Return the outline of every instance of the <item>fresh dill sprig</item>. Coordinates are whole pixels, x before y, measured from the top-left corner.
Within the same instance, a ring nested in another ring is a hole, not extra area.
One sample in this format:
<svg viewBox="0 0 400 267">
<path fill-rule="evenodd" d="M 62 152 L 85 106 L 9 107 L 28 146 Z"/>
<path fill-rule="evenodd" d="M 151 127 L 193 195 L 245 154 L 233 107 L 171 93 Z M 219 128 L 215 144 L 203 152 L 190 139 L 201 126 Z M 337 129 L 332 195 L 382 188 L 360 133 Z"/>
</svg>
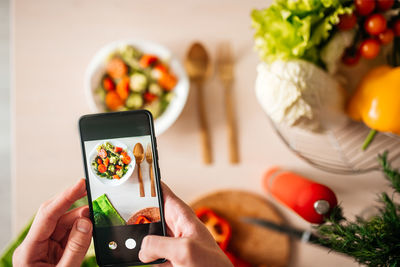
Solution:
<svg viewBox="0 0 400 267">
<path fill-rule="evenodd" d="M 354 258 L 358 263 L 370 266 L 389 266 L 391 267 L 400 266 L 400 205 L 394 202 L 393 198 L 386 193 L 381 193 L 379 201 L 382 205 L 377 205 L 378 214 L 367 220 L 357 216 L 354 221 L 350 221 L 343 217 L 342 208 L 337 206 L 326 220 L 325 224 L 318 226 L 317 231 L 319 235 L 319 242 L 330 248 L 334 251 L 346 254 Z M 387 152 L 377 156 L 386 178 L 389 181 L 395 192 L 393 195 L 400 194 L 400 175 L 399 171 L 391 167 L 387 159 Z"/>
</svg>

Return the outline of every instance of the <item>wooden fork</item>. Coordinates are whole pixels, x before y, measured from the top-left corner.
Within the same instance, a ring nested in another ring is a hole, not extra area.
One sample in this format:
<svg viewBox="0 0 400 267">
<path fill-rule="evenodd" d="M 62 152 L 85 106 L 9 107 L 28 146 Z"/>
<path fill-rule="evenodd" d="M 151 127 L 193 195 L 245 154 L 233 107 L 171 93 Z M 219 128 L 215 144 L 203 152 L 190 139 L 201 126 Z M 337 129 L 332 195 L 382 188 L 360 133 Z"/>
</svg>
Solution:
<svg viewBox="0 0 400 267">
<path fill-rule="evenodd" d="M 225 101 L 225 108 L 227 124 L 228 136 L 229 155 L 229 159 L 231 163 L 239 163 L 239 156 L 237 138 L 237 133 L 235 117 L 234 109 L 233 94 L 232 83 L 233 85 L 233 69 L 234 65 L 232 52 L 232 48 L 228 42 L 223 42 L 218 46 L 217 53 L 217 68 L 218 76 L 222 83 L 224 87 Z"/>
<path fill-rule="evenodd" d="M 228 140 L 229 152 L 229 156 L 230 162 L 235 164 L 239 162 L 238 148 L 237 137 L 237 133 L 234 110 L 233 93 L 232 87 L 234 78 L 234 61 L 230 44 L 227 42 L 223 42 L 218 46 L 217 53 L 217 68 L 218 76 L 222 83 L 224 87 L 225 102 L 225 106 L 227 122 Z"/>
</svg>

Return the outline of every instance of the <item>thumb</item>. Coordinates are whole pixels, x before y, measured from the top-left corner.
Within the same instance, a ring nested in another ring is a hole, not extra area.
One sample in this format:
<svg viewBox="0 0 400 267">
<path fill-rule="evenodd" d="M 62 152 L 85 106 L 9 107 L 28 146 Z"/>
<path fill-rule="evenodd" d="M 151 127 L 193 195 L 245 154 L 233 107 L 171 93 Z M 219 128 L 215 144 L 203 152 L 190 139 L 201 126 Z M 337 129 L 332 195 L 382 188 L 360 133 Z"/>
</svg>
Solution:
<svg viewBox="0 0 400 267">
<path fill-rule="evenodd" d="M 171 261 L 171 262 L 175 262 L 178 252 L 182 252 L 180 248 L 181 246 L 181 239 L 171 237 L 157 236 L 153 235 L 149 235 L 144 238 L 141 245 L 141 249 L 139 252 L 139 258 L 142 262 L 146 263 L 154 261 L 158 259 L 164 258 Z"/>
<path fill-rule="evenodd" d="M 79 267 L 83 260 L 90 245 L 92 236 L 92 224 L 90 220 L 86 218 L 81 217 L 75 221 L 74 225 L 71 231 L 63 254 L 57 266 Z"/>
</svg>

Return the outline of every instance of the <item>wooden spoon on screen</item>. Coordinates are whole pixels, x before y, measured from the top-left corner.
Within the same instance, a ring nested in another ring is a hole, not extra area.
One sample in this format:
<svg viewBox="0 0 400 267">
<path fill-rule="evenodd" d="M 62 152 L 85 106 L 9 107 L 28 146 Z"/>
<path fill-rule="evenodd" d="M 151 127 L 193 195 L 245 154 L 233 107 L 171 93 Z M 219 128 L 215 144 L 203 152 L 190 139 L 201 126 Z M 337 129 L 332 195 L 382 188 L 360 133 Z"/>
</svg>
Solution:
<svg viewBox="0 0 400 267">
<path fill-rule="evenodd" d="M 151 184 L 151 195 L 152 197 L 156 197 L 155 185 L 153 169 L 152 163 L 153 165 L 153 158 L 151 146 L 150 142 L 147 146 L 145 154 L 146 160 L 149 165 L 149 169 Z"/>
<path fill-rule="evenodd" d="M 144 197 L 145 195 L 144 187 L 143 182 L 141 169 L 140 164 L 143 162 L 144 158 L 144 151 L 143 147 L 141 143 L 137 143 L 134 147 L 133 152 L 136 162 L 138 169 L 138 177 L 140 189 L 140 197 Z"/>
</svg>

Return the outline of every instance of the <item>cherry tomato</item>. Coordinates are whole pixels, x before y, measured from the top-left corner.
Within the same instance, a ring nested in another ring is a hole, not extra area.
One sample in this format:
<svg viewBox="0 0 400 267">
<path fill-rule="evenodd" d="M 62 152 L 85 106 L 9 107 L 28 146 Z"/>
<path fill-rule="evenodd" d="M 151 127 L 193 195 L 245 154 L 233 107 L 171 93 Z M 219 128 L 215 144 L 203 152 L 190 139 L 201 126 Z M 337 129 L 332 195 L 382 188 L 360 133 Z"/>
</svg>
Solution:
<svg viewBox="0 0 400 267">
<path fill-rule="evenodd" d="M 349 30 L 353 28 L 356 24 L 357 23 L 357 19 L 354 13 L 350 14 L 344 14 L 339 16 L 340 22 L 339 20 L 338 28 L 341 30 Z"/>
<path fill-rule="evenodd" d="M 377 0 L 377 5 L 380 10 L 385 11 L 390 9 L 390 7 L 391 9 L 394 3 L 394 0 Z"/>
<path fill-rule="evenodd" d="M 351 66 L 356 64 L 356 62 L 357 64 L 360 58 L 360 54 L 359 50 L 354 51 L 354 49 L 346 49 L 342 57 L 342 62 L 347 65 Z"/>
<path fill-rule="evenodd" d="M 396 36 L 400 36 L 400 19 L 397 19 L 394 23 L 393 28 L 395 37 Z"/>
<path fill-rule="evenodd" d="M 120 153 L 124 150 L 120 147 L 115 147 L 114 150 L 116 153 Z"/>
<path fill-rule="evenodd" d="M 394 38 L 394 33 L 392 29 L 385 29 L 387 30 L 383 32 L 378 35 L 379 40 L 381 43 L 382 44 L 388 44 L 392 42 Z"/>
<path fill-rule="evenodd" d="M 372 35 L 378 35 L 386 30 L 387 24 L 386 20 L 383 16 L 382 14 L 374 14 L 370 16 L 369 16 L 365 22 L 364 27 L 367 32 Z"/>
<path fill-rule="evenodd" d="M 363 41 L 360 47 L 360 51 L 362 56 L 367 59 L 372 59 L 376 57 L 379 53 L 380 49 L 380 44 L 377 40 L 373 39 L 367 39 Z"/>
<path fill-rule="evenodd" d="M 375 4 L 376 6 L 375 0 L 355 0 L 355 7 L 358 14 L 364 16 L 370 14 L 375 8 Z"/>
<path fill-rule="evenodd" d="M 109 77 L 105 77 L 103 80 L 103 88 L 107 91 L 111 91 L 115 89 L 115 85 L 111 78 Z"/>
</svg>

